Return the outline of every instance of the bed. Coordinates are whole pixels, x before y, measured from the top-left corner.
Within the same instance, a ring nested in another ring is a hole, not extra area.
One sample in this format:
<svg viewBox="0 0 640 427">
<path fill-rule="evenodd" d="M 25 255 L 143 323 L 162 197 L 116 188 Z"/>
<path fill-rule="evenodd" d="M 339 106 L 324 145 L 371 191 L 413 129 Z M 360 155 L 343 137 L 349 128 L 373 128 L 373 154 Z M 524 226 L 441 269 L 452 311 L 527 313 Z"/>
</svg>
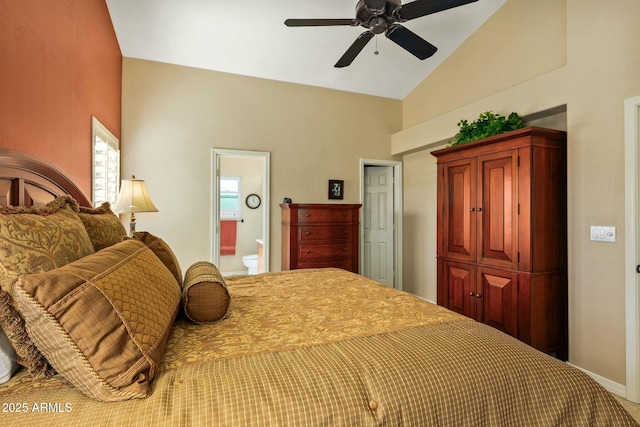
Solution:
<svg viewBox="0 0 640 427">
<path fill-rule="evenodd" d="M 611 395 L 584 373 L 492 328 L 401 291 L 395 290 L 341 269 L 310 269 L 223 278 L 216 289 L 224 289 L 228 298 L 219 321 L 197 324 L 185 311 L 184 291 L 175 313 L 166 316 L 170 324 L 149 352 L 158 362 L 147 361 L 145 378 L 132 385 L 107 387 L 102 394 L 87 392 L 58 360 L 55 376 L 36 379 L 23 367 L 0 387 L 0 418 L 2 425 L 233 426 L 276 426 L 351 425 L 356 426 L 442 425 L 568 426 L 589 425 L 614 426 L 638 425 Z M 0 185 L 4 205 L 16 199 L 25 204 L 44 205 L 57 198 L 70 196 L 81 205 L 89 203 L 75 185 L 58 170 L 19 152 L 0 150 Z M 14 297 L 19 308 L 24 294 L 48 307 L 47 299 L 67 282 L 60 278 L 53 286 L 43 277 L 80 277 L 87 271 L 86 260 L 106 253 L 119 254 L 112 245 L 54 270 L 21 276 Z M 206 276 L 196 271 L 206 264 L 188 267 L 181 287 L 196 280 L 221 280 L 209 270 Z M 48 336 L 25 320 L 29 334 L 46 349 Z M 152 311 L 168 298 L 156 295 L 145 309 Z M 175 270 L 162 271 L 155 281 L 173 281 Z M 83 279 L 88 284 L 72 289 L 93 289 L 100 279 Z M 136 246 L 133 250 L 147 257 L 154 257 Z M 85 324 L 91 322 L 91 310 L 86 310 Z M 33 314 L 27 309 L 21 314 L 31 320 Z M 98 326 L 88 339 L 102 334 Z M 194 298 L 194 303 L 203 303 L 205 298 Z"/>
</svg>

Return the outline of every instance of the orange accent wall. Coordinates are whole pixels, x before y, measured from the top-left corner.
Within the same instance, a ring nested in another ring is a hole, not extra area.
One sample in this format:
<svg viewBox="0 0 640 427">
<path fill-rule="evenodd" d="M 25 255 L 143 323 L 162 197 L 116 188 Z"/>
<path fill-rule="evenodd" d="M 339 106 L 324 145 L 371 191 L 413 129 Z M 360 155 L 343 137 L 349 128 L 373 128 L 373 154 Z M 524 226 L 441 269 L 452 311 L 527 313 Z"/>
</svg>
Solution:
<svg viewBox="0 0 640 427">
<path fill-rule="evenodd" d="M 89 197 L 91 189 L 91 116 L 95 115 L 111 132 L 120 137 L 121 121 L 122 56 L 105 0 L 0 0 L 0 147 L 29 152 L 63 170 Z"/>
</svg>

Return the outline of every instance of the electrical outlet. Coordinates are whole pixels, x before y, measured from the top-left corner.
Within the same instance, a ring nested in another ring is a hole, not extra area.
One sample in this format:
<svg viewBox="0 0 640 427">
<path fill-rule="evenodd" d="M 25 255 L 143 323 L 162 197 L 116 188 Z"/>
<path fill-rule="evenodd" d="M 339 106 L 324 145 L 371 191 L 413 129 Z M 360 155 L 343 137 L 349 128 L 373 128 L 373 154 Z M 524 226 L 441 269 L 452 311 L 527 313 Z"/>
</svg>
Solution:
<svg viewBox="0 0 640 427">
<path fill-rule="evenodd" d="M 591 226 L 591 240 L 596 241 L 614 243 L 616 242 L 616 226 Z"/>
</svg>

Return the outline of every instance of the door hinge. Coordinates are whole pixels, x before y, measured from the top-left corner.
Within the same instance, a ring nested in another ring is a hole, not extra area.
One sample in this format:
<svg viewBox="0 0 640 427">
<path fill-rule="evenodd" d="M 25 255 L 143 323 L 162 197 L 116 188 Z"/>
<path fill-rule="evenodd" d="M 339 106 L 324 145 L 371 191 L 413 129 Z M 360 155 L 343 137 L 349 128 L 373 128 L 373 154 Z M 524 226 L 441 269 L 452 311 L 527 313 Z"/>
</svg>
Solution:
<svg viewBox="0 0 640 427">
<path fill-rule="evenodd" d="M 517 209 L 517 214 L 520 215 L 520 205 L 518 202 Z"/>
<path fill-rule="evenodd" d="M 518 252 L 517 255 L 517 262 L 520 263 L 520 252 Z"/>
<path fill-rule="evenodd" d="M 520 167 L 520 157 L 518 154 L 517 161 L 517 167 Z"/>
</svg>

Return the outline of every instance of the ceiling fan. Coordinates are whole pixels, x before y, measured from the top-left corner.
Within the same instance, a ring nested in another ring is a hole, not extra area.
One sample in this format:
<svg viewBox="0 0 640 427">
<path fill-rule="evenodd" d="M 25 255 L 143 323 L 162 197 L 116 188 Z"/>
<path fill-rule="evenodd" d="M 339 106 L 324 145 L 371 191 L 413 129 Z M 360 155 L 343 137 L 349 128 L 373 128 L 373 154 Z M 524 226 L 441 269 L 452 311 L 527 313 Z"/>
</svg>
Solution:
<svg viewBox="0 0 640 427">
<path fill-rule="evenodd" d="M 338 61 L 334 66 L 340 68 L 350 65 L 356 57 L 373 37 L 384 32 L 388 38 L 421 60 L 428 58 L 436 52 L 437 48 L 399 23 L 467 4 L 478 0 L 418 0 L 402 5 L 401 0 L 359 0 L 355 8 L 356 14 L 356 19 L 285 19 L 285 25 L 289 27 L 328 26 L 361 26 L 369 29 L 359 35 L 359 36 Z"/>
</svg>

